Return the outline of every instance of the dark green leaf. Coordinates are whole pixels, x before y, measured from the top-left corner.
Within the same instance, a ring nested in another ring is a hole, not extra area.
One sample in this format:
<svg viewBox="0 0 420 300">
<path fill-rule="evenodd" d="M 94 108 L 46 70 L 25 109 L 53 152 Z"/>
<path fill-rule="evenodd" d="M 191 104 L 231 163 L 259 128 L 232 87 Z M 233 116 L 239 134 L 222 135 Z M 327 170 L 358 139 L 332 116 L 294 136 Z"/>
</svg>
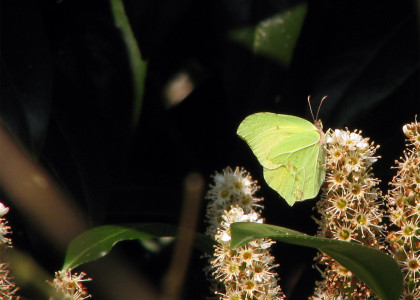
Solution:
<svg viewBox="0 0 420 300">
<path fill-rule="evenodd" d="M 112 12 L 114 17 L 116 27 L 121 30 L 122 37 L 125 43 L 129 59 L 133 79 L 134 95 L 133 120 L 133 124 L 136 125 L 138 121 L 141 110 L 144 92 L 147 64 L 143 59 L 142 61 L 141 53 L 127 17 L 122 0 L 110 0 Z"/>
<path fill-rule="evenodd" d="M 255 26 L 233 30 L 231 33 L 231 38 L 235 41 L 245 46 L 255 54 L 265 56 L 275 60 L 285 66 L 289 66 L 292 58 L 295 47 L 297 41 L 306 15 L 307 7 L 307 3 L 302 3 L 298 5 L 262 21 Z"/>
<path fill-rule="evenodd" d="M 289 229 L 271 225 L 252 223 L 234 223 L 231 228 L 232 230 L 232 248 L 236 248 L 252 240 L 264 238 L 271 238 L 275 240 L 291 244 L 315 248 L 325 253 L 351 271 L 380 297 L 384 300 L 398 300 L 401 293 L 403 278 L 400 268 L 394 259 L 378 250 L 354 243 L 330 239 L 314 237 Z"/>
<path fill-rule="evenodd" d="M 63 266 L 63 269 L 74 268 L 80 265 L 100 258 L 106 255 L 112 248 L 116 244 L 120 241 L 161 237 L 177 237 L 182 239 L 185 233 L 193 233 L 172 225 L 157 223 L 148 224 L 116 225 L 107 225 L 96 227 L 81 234 L 73 240 L 68 248 Z M 212 253 L 213 249 L 213 240 L 204 234 L 194 233 L 194 245 L 198 248 L 205 252 Z"/>
</svg>

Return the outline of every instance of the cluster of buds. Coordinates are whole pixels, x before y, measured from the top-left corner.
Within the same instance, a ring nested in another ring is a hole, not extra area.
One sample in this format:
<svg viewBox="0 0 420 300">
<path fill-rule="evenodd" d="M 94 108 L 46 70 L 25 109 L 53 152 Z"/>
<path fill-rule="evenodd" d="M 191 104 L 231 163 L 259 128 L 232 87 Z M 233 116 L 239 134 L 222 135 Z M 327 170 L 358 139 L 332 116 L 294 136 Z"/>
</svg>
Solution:
<svg viewBox="0 0 420 300">
<path fill-rule="evenodd" d="M 401 299 L 420 299 L 420 158 L 419 154 L 420 148 L 420 124 L 416 121 L 403 127 L 403 131 L 409 142 L 404 154 L 396 164 L 397 173 L 390 183 L 391 187 L 386 197 L 389 210 L 390 228 L 387 238 L 390 245 L 390 250 L 395 259 L 400 265 L 404 274 L 404 290 Z"/>
<path fill-rule="evenodd" d="M 237 168 L 233 172 L 232 168 L 227 168 L 221 173 L 217 173 L 213 176 L 215 183 L 208 192 L 207 197 L 210 201 L 207 210 L 208 234 L 213 236 L 217 242 L 214 254 L 210 259 L 212 278 L 216 280 L 214 288 L 216 294 L 223 300 L 240 300 L 285 299 L 281 289 L 277 284 L 278 277 L 274 269 L 278 266 L 274 262 L 274 257 L 270 255 L 269 248 L 274 242 L 268 239 L 256 240 L 236 249 L 230 249 L 231 236 L 230 225 L 235 222 L 263 222 L 259 213 L 263 206 L 258 203 L 263 199 L 254 197 L 254 193 L 258 190 L 257 184 L 245 170 Z"/>
<path fill-rule="evenodd" d="M 8 267 L 7 263 L 0 261 L 0 299 L 13 300 L 17 300 L 21 298 L 15 294 L 18 290 Z M 7 224 L 7 219 L 3 218 L 5 214 L 9 211 L 9 207 L 5 207 L 3 203 L 0 203 L 0 251 L 12 247 L 12 240 L 8 236 L 11 232 L 11 228 Z"/>
<path fill-rule="evenodd" d="M 68 270 L 62 270 L 55 273 L 55 277 L 53 281 L 49 283 L 55 290 L 61 299 L 76 300 L 82 300 L 91 297 L 88 293 L 85 286 L 84 287 L 83 282 L 90 281 L 90 278 L 86 278 L 86 274 L 82 272 L 80 273 L 72 273 L 72 269 Z M 51 296 L 50 300 L 54 300 L 55 298 Z"/>
<path fill-rule="evenodd" d="M 384 229 L 382 225 L 383 214 L 379 206 L 380 192 L 377 186 L 380 181 L 372 176 L 371 166 L 377 159 L 375 153 L 378 147 L 369 142 L 369 138 L 363 138 L 360 131 L 336 130 L 327 134 L 326 150 L 327 154 L 326 163 L 326 179 L 322 191 L 322 195 L 316 206 L 320 216 L 317 221 L 319 228 L 317 236 L 345 241 L 354 242 L 378 249 L 383 249 L 383 241 Z M 321 272 L 323 279 L 317 283 L 314 299 L 377 299 L 371 290 L 354 276 L 353 273 L 325 254 L 319 254 L 316 258 L 316 266 Z"/>
</svg>

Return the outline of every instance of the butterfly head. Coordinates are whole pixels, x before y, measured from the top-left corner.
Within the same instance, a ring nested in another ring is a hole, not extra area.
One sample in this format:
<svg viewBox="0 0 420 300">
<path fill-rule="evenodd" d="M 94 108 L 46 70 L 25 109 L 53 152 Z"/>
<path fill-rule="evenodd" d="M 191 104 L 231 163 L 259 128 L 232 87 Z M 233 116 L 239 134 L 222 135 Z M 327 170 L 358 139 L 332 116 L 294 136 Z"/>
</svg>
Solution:
<svg viewBox="0 0 420 300">
<path fill-rule="evenodd" d="M 318 119 L 314 121 L 314 124 L 317 129 L 318 133 L 320 134 L 320 138 L 318 142 L 319 145 L 322 145 L 324 142 L 325 135 L 323 131 L 323 125 L 321 120 L 319 119 Z"/>
<path fill-rule="evenodd" d="M 323 125 L 321 120 L 319 119 L 318 119 L 314 121 L 314 125 L 316 126 L 318 130 L 322 131 L 323 129 Z"/>
</svg>

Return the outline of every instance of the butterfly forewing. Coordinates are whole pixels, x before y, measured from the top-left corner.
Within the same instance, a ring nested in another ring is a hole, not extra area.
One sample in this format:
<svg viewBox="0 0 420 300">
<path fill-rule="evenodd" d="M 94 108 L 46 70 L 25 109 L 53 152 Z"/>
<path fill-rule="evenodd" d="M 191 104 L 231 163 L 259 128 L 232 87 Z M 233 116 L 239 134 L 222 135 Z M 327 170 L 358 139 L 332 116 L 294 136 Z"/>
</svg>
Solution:
<svg viewBox="0 0 420 300">
<path fill-rule="evenodd" d="M 294 116 L 270 113 L 257 113 L 247 117 L 240 125 L 237 131 L 238 135 L 247 142 L 262 166 L 270 169 L 279 167 L 279 163 L 274 162 L 269 159 L 268 156 L 271 151 L 285 140 L 289 139 L 290 137 L 297 136 L 303 132 L 316 130 L 316 127 L 311 123 L 303 119 Z"/>
<path fill-rule="evenodd" d="M 300 169 L 306 164 L 307 158 L 305 157 L 307 150 L 319 142 L 320 134 L 316 131 L 312 130 L 299 133 L 289 137 L 289 138 L 278 144 L 268 153 L 268 159 L 274 164 L 278 166 L 285 165 L 291 161 L 291 157 L 293 156 L 297 159 L 293 159 L 295 167 Z M 297 156 L 301 154 L 299 158 Z"/>
</svg>

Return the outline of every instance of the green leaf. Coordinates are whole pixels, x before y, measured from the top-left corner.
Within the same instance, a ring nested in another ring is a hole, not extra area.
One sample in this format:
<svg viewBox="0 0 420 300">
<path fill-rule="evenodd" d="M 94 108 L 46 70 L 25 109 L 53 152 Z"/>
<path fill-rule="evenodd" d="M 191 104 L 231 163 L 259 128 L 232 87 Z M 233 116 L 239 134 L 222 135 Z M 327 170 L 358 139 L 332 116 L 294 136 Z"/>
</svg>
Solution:
<svg viewBox="0 0 420 300">
<path fill-rule="evenodd" d="M 399 266 L 394 259 L 378 250 L 354 243 L 324 238 L 314 237 L 289 229 L 272 225 L 252 223 L 235 223 L 231 225 L 232 235 L 232 240 L 231 247 L 236 248 L 241 246 L 252 240 L 264 238 L 269 238 L 286 243 L 291 244 L 315 248 L 325 253 L 351 271 L 383 300 L 397 300 L 402 292 L 403 276 Z"/>
<path fill-rule="evenodd" d="M 287 67 L 291 61 L 295 47 L 297 41 L 307 12 L 307 3 L 302 3 L 298 5 L 262 21 L 255 26 L 242 28 L 233 30 L 230 34 L 231 39 L 247 47 L 255 54 L 264 56 L 273 59 Z"/>
<path fill-rule="evenodd" d="M 194 245 L 201 250 L 208 253 L 212 253 L 214 241 L 208 236 L 201 234 L 192 232 L 182 228 L 167 224 L 155 223 L 148 224 L 116 225 L 107 225 L 96 227 L 85 232 L 76 237 L 70 244 L 68 248 L 63 266 L 63 269 L 74 268 L 82 264 L 104 257 L 117 243 L 121 241 L 162 237 L 176 237 L 182 239 L 187 234 L 194 234 Z"/>
<path fill-rule="evenodd" d="M 133 126 L 136 126 L 138 122 L 141 110 L 144 92 L 147 67 L 146 61 L 142 60 L 141 53 L 134 35 L 124 8 L 123 0 L 110 0 L 111 8 L 115 22 L 115 26 L 121 31 L 122 37 L 125 43 L 133 78 L 134 97 L 133 116 L 132 115 Z"/>
</svg>

